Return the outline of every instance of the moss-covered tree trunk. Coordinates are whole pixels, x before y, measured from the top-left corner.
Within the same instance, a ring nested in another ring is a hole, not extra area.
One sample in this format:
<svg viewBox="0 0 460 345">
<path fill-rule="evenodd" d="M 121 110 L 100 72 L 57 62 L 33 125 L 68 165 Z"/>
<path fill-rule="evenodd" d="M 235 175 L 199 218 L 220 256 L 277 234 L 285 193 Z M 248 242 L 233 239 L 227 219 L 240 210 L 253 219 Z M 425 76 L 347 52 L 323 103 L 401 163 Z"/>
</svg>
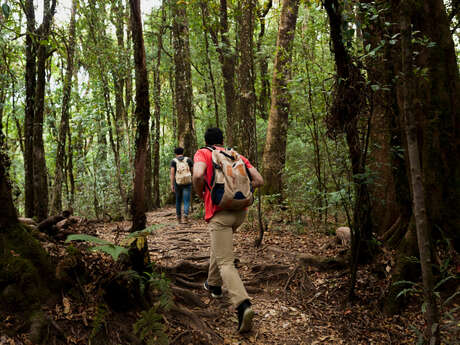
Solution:
<svg viewBox="0 0 460 345">
<path fill-rule="evenodd" d="M 17 217 L 16 210 L 13 204 L 11 192 L 11 188 L 10 181 L 8 173 L 9 165 L 10 165 L 9 158 L 6 152 L 5 147 L 5 138 L 2 129 L 1 122 L 0 125 L 0 205 L 3 205 L 0 209 L 0 229 L 4 229 L 8 225 L 17 223 Z"/>
<path fill-rule="evenodd" d="M 284 170 L 286 156 L 287 132 L 289 121 L 290 97 L 287 86 L 291 73 L 292 50 L 298 12 L 299 0 L 283 0 L 281 14 L 278 32 L 272 82 L 271 105 L 264 152 L 263 159 L 263 174 L 265 183 L 263 191 L 267 194 L 281 194 L 282 190 L 282 174 Z"/>
</svg>

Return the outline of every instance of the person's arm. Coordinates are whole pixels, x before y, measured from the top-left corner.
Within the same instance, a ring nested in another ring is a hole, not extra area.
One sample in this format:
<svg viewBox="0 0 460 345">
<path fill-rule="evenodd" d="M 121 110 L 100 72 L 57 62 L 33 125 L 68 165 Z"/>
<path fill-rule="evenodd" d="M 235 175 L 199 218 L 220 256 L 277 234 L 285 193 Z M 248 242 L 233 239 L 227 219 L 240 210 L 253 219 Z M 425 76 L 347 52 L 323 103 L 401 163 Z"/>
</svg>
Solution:
<svg viewBox="0 0 460 345">
<path fill-rule="evenodd" d="M 203 198 L 203 194 L 205 185 L 205 176 L 207 167 L 206 163 L 202 162 L 196 162 L 193 166 L 193 178 L 192 176 L 194 190 L 201 199 Z"/>
<path fill-rule="evenodd" d="M 174 182 L 175 178 L 175 168 L 172 166 L 171 165 L 170 172 L 170 180 L 171 190 L 174 194 L 175 190 L 175 186 Z"/>
<path fill-rule="evenodd" d="M 252 186 L 255 188 L 262 186 L 264 183 L 263 177 L 261 175 L 255 167 L 252 167 L 248 169 L 250 174 L 251 174 L 252 180 Z"/>
<path fill-rule="evenodd" d="M 193 164 L 194 166 L 192 159 L 188 158 L 187 157 L 188 161 L 187 162 L 190 168 L 190 170 L 193 176 Z"/>
</svg>

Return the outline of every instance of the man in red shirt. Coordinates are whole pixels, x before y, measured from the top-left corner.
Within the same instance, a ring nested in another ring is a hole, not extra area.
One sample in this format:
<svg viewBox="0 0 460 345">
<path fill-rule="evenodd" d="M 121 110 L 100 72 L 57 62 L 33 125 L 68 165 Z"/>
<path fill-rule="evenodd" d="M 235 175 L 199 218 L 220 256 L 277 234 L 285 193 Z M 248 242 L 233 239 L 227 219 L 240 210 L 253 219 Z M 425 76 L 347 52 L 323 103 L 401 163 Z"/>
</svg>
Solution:
<svg viewBox="0 0 460 345">
<path fill-rule="evenodd" d="M 245 332 L 251 330 L 254 313 L 251 307 L 249 297 L 237 270 L 234 265 L 233 244 L 233 233 L 244 221 L 248 210 L 223 210 L 212 203 L 210 190 L 206 186 L 210 186 L 213 173 L 212 152 L 204 147 L 196 152 L 194 157 L 193 178 L 193 184 L 198 196 L 204 199 L 205 209 L 205 219 L 208 223 L 211 237 L 210 260 L 208 278 L 204 285 L 205 289 L 211 292 L 212 296 L 217 298 L 222 296 L 221 286 L 225 285 L 228 291 L 231 302 L 238 312 L 238 332 Z M 218 128 L 209 128 L 205 134 L 205 141 L 207 146 L 212 146 L 218 150 L 223 150 L 223 132 Z M 255 188 L 263 185 L 263 178 L 245 157 L 240 156 L 247 168 L 252 178 L 252 186 Z"/>
</svg>

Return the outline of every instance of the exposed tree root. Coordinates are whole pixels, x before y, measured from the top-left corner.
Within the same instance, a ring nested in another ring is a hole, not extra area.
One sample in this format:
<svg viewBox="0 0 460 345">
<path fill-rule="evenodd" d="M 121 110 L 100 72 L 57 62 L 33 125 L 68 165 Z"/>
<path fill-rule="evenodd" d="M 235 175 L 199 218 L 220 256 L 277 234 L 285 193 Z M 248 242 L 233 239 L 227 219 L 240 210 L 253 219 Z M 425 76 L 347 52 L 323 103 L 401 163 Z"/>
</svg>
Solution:
<svg viewBox="0 0 460 345">
<path fill-rule="evenodd" d="M 202 302 L 200 298 L 195 294 L 191 292 L 190 291 L 179 287 L 175 285 L 171 285 L 171 289 L 177 301 L 179 301 L 181 304 L 189 306 L 196 307 L 206 308 L 207 306 L 206 304 Z"/>
<path fill-rule="evenodd" d="M 348 262 L 345 258 L 339 257 L 332 258 L 328 257 L 315 256 L 309 255 L 303 255 L 299 257 L 300 264 L 307 266 L 315 267 L 321 270 L 335 270 L 344 269 L 348 267 Z"/>
<path fill-rule="evenodd" d="M 174 344 L 186 344 L 190 343 L 197 344 L 215 344 L 221 342 L 221 338 L 195 313 L 183 306 L 178 305 L 174 305 L 172 309 L 171 308 L 170 313 L 177 321 L 177 322 L 188 328 L 176 337 L 172 342 Z M 194 336 L 193 342 L 190 342 L 190 338 L 187 343 L 182 340 L 178 342 L 179 338 L 181 338 L 187 333 L 191 333 L 195 333 L 196 339 Z M 191 330 L 187 327 L 191 326 Z"/>
</svg>

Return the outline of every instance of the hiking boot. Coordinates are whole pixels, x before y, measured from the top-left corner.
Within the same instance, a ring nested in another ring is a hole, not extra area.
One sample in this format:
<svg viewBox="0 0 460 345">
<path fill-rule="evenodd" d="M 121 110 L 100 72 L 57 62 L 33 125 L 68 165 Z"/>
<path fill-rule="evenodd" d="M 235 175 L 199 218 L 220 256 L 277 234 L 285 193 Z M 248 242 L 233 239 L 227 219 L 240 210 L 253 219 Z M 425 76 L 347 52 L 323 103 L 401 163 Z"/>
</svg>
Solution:
<svg viewBox="0 0 460 345">
<path fill-rule="evenodd" d="M 252 320 L 254 316 L 254 312 L 251 307 L 251 304 L 249 300 L 245 300 L 237 307 L 238 321 L 238 332 L 241 333 L 250 331 L 252 327 Z"/>
<path fill-rule="evenodd" d="M 205 290 L 210 292 L 212 297 L 216 298 L 220 298 L 223 296 L 222 292 L 222 288 L 219 286 L 210 286 L 206 280 L 203 286 Z"/>
<path fill-rule="evenodd" d="M 178 224 L 182 224 L 181 216 L 177 216 L 177 222 Z"/>
<path fill-rule="evenodd" d="M 184 224 L 188 224 L 189 223 L 188 219 L 188 215 L 185 215 L 183 221 Z"/>
</svg>

